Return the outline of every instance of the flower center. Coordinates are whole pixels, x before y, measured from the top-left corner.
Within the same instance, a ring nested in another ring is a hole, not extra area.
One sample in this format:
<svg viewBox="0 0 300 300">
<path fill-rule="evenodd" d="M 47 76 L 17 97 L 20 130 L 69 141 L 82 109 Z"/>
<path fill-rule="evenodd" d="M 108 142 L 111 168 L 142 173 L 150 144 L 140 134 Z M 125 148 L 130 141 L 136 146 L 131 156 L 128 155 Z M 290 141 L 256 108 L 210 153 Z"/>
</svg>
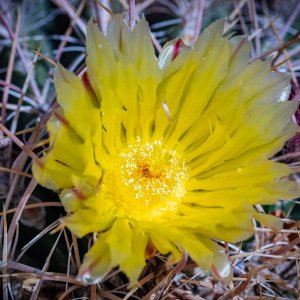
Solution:
<svg viewBox="0 0 300 300">
<path fill-rule="evenodd" d="M 188 171 L 184 161 L 175 151 L 168 151 L 164 148 L 161 140 L 151 143 L 142 143 L 138 139 L 136 144 L 130 146 L 123 152 L 119 154 L 118 164 L 114 167 L 113 180 L 109 180 L 113 185 L 110 190 L 114 192 L 111 196 L 116 203 L 117 211 L 121 215 L 140 220 L 148 221 L 171 218 L 176 212 L 182 198 L 185 194 L 185 183 L 188 178 Z"/>
</svg>

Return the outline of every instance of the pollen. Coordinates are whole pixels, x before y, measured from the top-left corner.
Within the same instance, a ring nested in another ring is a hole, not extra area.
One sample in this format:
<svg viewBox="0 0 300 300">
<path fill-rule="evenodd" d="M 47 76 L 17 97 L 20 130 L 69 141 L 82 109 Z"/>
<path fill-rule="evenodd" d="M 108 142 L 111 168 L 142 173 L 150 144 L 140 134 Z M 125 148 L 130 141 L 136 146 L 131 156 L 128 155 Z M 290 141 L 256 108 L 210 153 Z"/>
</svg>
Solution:
<svg viewBox="0 0 300 300">
<path fill-rule="evenodd" d="M 164 148 L 162 140 L 156 141 L 152 143 L 144 143 L 138 138 L 135 145 L 129 145 L 127 149 L 119 154 L 118 159 L 114 162 L 113 172 L 104 176 L 104 184 L 107 196 L 115 201 L 119 215 L 129 216 L 134 219 L 147 221 L 162 220 L 170 218 L 176 214 L 177 208 L 185 194 L 185 184 L 188 178 L 188 169 L 184 161 L 176 151 L 169 151 Z"/>
</svg>

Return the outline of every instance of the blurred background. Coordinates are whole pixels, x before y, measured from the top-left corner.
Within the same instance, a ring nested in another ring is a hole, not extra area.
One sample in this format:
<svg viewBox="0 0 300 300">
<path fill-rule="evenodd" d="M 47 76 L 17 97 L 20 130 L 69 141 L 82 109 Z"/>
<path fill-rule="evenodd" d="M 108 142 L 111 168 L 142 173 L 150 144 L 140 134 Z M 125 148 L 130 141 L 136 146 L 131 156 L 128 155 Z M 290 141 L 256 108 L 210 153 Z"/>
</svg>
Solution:
<svg viewBox="0 0 300 300">
<path fill-rule="evenodd" d="M 0 157 L 0 195 L 2 208 L 0 226 L 1 286 L 3 299 L 298 299 L 300 294 L 299 246 L 300 204 L 297 199 L 293 202 L 278 201 L 276 205 L 257 208 L 283 218 L 285 225 L 282 233 L 276 234 L 263 228 L 257 228 L 255 237 L 242 245 L 223 244 L 233 262 L 235 278 L 231 287 L 225 287 L 215 281 L 210 274 L 202 272 L 190 260 L 184 270 L 176 273 L 172 267 L 167 265 L 164 257 L 157 255 L 150 259 L 144 272 L 141 287 L 127 291 L 126 286 L 127 278 L 116 269 L 100 287 L 84 287 L 75 279 L 78 267 L 91 241 L 90 236 L 79 240 L 65 229 L 53 231 L 59 224 L 59 220 L 65 213 L 56 194 L 39 186 L 34 186 L 30 170 L 32 151 L 38 155 L 47 147 L 47 135 L 45 125 L 52 107 L 56 105 L 53 75 L 55 64 L 59 63 L 78 75 L 85 67 L 85 42 L 86 24 L 91 17 L 98 23 L 102 31 L 106 32 L 111 13 L 122 13 L 127 20 L 129 4 L 127 0 L 26 0 L 12 1 L 0 0 L 0 90 L 1 104 Z M 153 42 L 158 55 L 165 42 L 180 36 L 190 47 L 204 27 L 218 19 L 225 19 L 224 35 L 247 35 L 251 45 L 251 60 L 262 59 L 271 60 L 272 70 L 287 73 L 291 79 L 291 101 L 300 101 L 299 79 L 300 73 L 300 1 L 296 0 L 189 0 L 137 0 L 135 10 L 138 19 L 144 16 L 149 23 L 153 34 Z M 296 172 L 300 171 L 300 137 L 297 133 L 284 147 L 275 159 L 289 164 Z M 300 109 L 295 115 L 294 121 L 300 126 Z M 260 274 L 254 276 L 251 270 L 261 268 Z M 293 179 L 300 182 L 297 172 Z"/>
</svg>

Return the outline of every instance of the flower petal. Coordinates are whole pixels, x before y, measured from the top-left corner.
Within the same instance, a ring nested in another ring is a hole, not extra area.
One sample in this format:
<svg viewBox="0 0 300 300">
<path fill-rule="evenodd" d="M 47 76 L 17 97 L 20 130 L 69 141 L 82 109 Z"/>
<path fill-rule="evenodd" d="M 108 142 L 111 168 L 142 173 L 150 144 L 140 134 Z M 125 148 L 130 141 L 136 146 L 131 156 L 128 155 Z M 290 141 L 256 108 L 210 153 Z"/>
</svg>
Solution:
<svg viewBox="0 0 300 300">
<path fill-rule="evenodd" d="M 224 20 L 221 19 L 214 22 L 207 27 L 201 34 L 197 40 L 194 46 L 195 50 L 200 54 L 203 56 L 205 56 L 207 52 L 216 47 L 217 47 L 222 37 L 224 29 Z"/>
<path fill-rule="evenodd" d="M 220 239 L 230 242 L 237 242 L 249 238 L 254 233 L 252 221 L 252 216 L 255 211 L 251 206 L 244 204 L 237 204 L 231 207 L 216 207 L 218 206 L 204 207 L 186 206 L 182 205 L 178 211 L 183 215 L 170 223 L 177 226 L 188 228 L 201 234 L 202 236 Z"/>
<path fill-rule="evenodd" d="M 79 78 L 77 77 L 71 72 L 59 65 L 55 70 L 54 75 L 54 79 L 57 95 L 58 102 L 63 110 L 63 114 L 77 134 L 78 134 L 84 139 L 90 135 L 94 136 L 98 126 L 101 120 L 100 117 L 99 104 L 95 103 L 94 99 L 90 96 Z"/>
<path fill-rule="evenodd" d="M 168 258 L 169 262 L 174 263 L 178 262 L 181 258 L 182 256 L 182 249 L 180 249 L 174 244 L 172 240 L 169 239 L 168 231 L 169 233 L 169 231 L 163 228 L 159 228 L 159 230 L 155 229 L 154 227 L 151 231 L 150 236 L 151 240 L 153 243 L 156 249 L 162 254 L 166 255 L 170 254 Z"/>
<path fill-rule="evenodd" d="M 123 260 L 120 264 L 120 269 L 125 272 L 128 277 L 130 281 L 129 286 L 131 286 L 136 283 L 143 269 L 146 264 L 145 259 L 145 251 L 147 244 L 148 240 L 148 236 L 139 228 L 137 224 L 135 224 L 132 229 L 132 242 L 131 246 L 132 252 L 128 258 Z"/>
<path fill-rule="evenodd" d="M 107 232 L 107 236 L 106 241 L 110 251 L 112 261 L 117 265 L 121 263 L 126 259 L 132 255 L 132 230 L 127 220 L 119 218 L 115 221 L 111 229 Z"/>
<path fill-rule="evenodd" d="M 232 280 L 233 275 L 233 271 L 230 263 L 227 257 L 222 253 L 217 253 L 214 258 L 214 261 L 210 270 L 214 277 L 218 280 L 224 284 L 228 285 Z"/>
<path fill-rule="evenodd" d="M 290 174 L 290 170 L 287 166 L 283 164 L 270 161 L 265 161 L 246 166 L 242 166 L 235 170 L 224 172 L 219 172 L 218 174 L 211 176 L 207 178 L 190 180 L 187 184 L 187 190 L 212 190 L 228 189 L 237 188 L 243 186 L 263 186 L 277 180 Z"/>
<path fill-rule="evenodd" d="M 101 99 L 101 105 L 103 124 L 106 130 L 104 133 L 104 139 L 105 145 L 111 153 L 114 149 L 122 147 L 122 140 L 128 144 L 132 144 L 135 140 L 136 135 L 140 136 L 147 141 L 151 132 L 152 128 L 154 109 L 156 105 L 156 88 L 160 74 L 156 61 L 147 23 L 143 20 L 137 24 L 134 30 L 131 33 L 122 20 L 121 16 L 114 16 L 109 26 L 107 38 L 102 35 L 94 24 L 90 22 L 88 27 L 87 42 L 87 63 L 92 85 L 97 95 L 98 99 Z M 118 137 L 112 145 L 111 135 Z M 99 56 L 109 58 L 104 60 Z M 143 59 L 146 54 L 147 59 Z"/>
<path fill-rule="evenodd" d="M 205 270 L 209 270 L 213 262 L 214 256 L 214 252 L 207 246 L 209 241 L 210 240 L 204 239 L 200 239 L 195 235 L 186 230 L 180 230 L 176 228 L 169 229 L 169 240 L 171 241 L 179 247 L 186 250 L 194 261 L 202 268 Z"/>
<path fill-rule="evenodd" d="M 79 237 L 82 237 L 89 233 L 98 232 L 105 230 L 110 227 L 113 223 L 115 216 L 108 212 L 104 213 L 98 212 L 92 209 L 84 208 L 86 209 L 81 209 L 70 215 L 64 218 L 64 222 L 69 229 L 73 232 Z M 94 220 L 88 223 L 87 220 Z"/>
<path fill-rule="evenodd" d="M 166 144 L 167 147 L 172 148 L 174 147 L 180 137 L 197 121 L 208 104 L 215 90 L 224 78 L 226 74 L 229 60 L 229 45 L 227 41 L 220 40 L 219 44 L 214 48 L 209 51 L 205 57 L 201 58 L 198 61 L 192 62 L 197 64 L 197 67 L 192 75 L 188 80 L 188 83 L 185 85 L 181 83 L 182 87 L 182 94 L 178 94 L 178 87 L 175 89 L 175 82 L 172 82 L 173 78 L 172 76 L 166 83 L 168 92 L 164 96 L 166 103 L 169 107 L 173 107 L 170 102 L 174 101 L 175 97 L 179 97 L 179 100 L 177 109 L 172 116 L 175 129 L 172 128 L 172 132 Z M 218 55 L 222 52 L 222 56 Z M 201 84 L 205 81 L 205 85 Z"/>
<path fill-rule="evenodd" d="M 106 236 L 103 234 L 98 237 L 97 240 L 85 256 L 82 264 L 80 268 L 78 277 L 77 278 L 87 284 L 94 284 L 102 281 L 114 265 L 114 263 L 111 259 L 109 248 L 105 241 Z"/>
<path fill-rule="evenodd" d="M 261 223 L 261 224 L 271 228 L 278 232 L 283 228 L 283 223 L 281 219 L 277 217 L 270 215 L 262 213 L 256 213 L 252 216 L 257 220 Z"/>
</svg>

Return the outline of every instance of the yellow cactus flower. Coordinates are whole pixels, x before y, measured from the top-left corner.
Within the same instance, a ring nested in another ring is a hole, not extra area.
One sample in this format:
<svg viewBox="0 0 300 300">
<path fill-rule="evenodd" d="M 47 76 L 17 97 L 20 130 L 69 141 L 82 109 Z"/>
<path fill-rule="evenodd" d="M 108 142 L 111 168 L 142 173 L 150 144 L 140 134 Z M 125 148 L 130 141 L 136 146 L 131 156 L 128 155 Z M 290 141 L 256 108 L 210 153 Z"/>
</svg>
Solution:
<svg viewBox="0 0 300 300">
<path fill-rule="evenodd" d="M 253 233 L 253 218 L 264 224 L 276 229 L 280 228 L 280 221 L 274 217 L 259 213 L 254 209 L 254 204 L 270 204 L 279 199 L 292 199 L 297 193 L 297 185 L 286 178 L 290 173 L 288 166 L 269 160 L 296 131 L 290 120 L 297 104 L 286 101 L 289 91 L 289 77 L 270 70 L 269 62 L 256 61 L 248 65 L 250 48 L 244 37 L 227 38 L 222 36 L 223 23 L 219 21 L 208 27 L 190 49 L 177 40 L 167 43 L 157 60 L 155 55 L 147 22 L 142 19 L 131 32 L 120 16 L 114 16 L 105 37 L 90 20 L 87 30 L 87 72 L 80 78 L 60 66 L 56 69 L 54 77 L 59 108 L 55 109 L 48 124 L 50 139 L 50 151 L 41 159 L 42 163 L 33 165 L 33 173 L 40 184 L 51 189 L 60 191 L 60 198 L 68 214 L 64 221 L 68 228 L 79 237 L 92 233 L 97 233 L 97 239 L 85 257 L 79 272 L 79 278 L 88 284 L 101 281 L 111 269 L 118 266 L 128 277 L 132 285 L 137 281 L 145 264 L 147 244 L 153 245 L 157 251 L 168 256 L 172 263 L 179 261 L 184 250 L 203 270 L 208 270 L 225 282 L 230 281 L 231 269 L 228 260 L 221 247 L 215 241 L 237 242 L 249 238 Z"/>
</svg>

